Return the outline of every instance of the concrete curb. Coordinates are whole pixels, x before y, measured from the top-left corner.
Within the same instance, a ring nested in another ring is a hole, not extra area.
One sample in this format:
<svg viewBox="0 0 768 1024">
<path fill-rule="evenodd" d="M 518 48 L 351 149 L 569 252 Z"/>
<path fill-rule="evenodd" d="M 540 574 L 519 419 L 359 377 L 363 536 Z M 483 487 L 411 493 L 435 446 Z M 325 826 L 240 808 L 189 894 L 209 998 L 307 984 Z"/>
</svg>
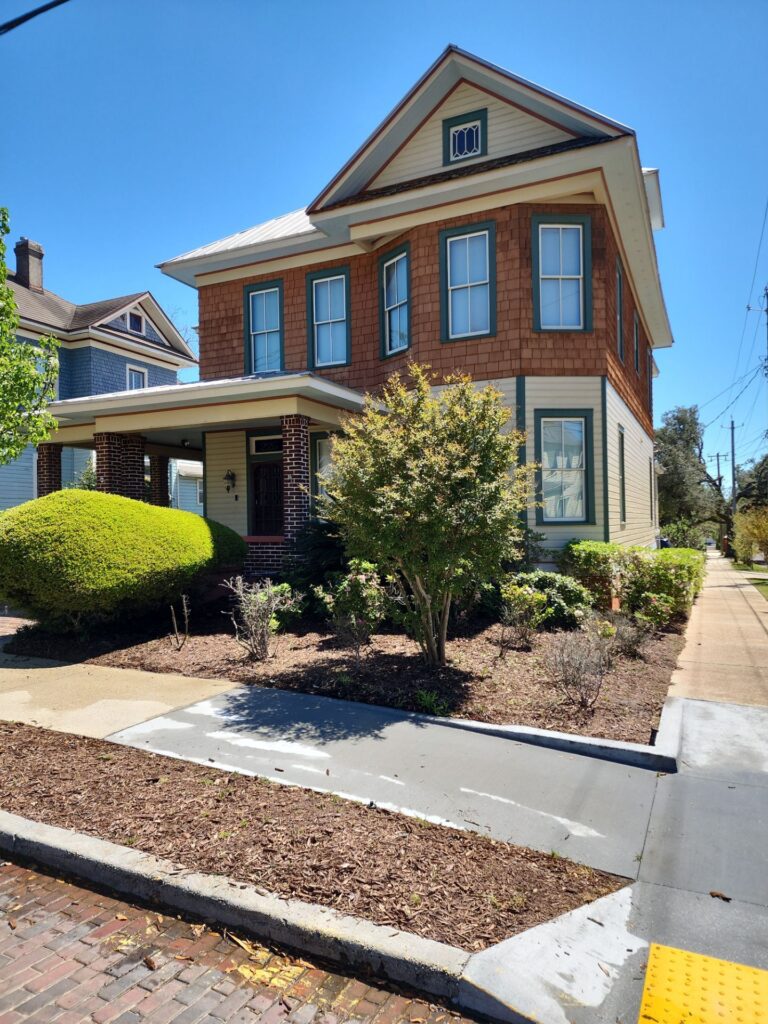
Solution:
<svg viewBox="0 0 768 1024">
<path fill-rule="evenodd" d="M 237 883 L 225 877 L 195 873 L 169 861 L 87 835 L 33 821 L 0 810 L 0 850 L 111 889 L 134 899 L 155 900 L 170 908 L 235 929 L 240 929 L 307 954 L 358 967 L 370 967 L 376 975 L 458 1003 L 461 977 L 472 954 L 458 948 L 339 913 L 331 909 L 293 899 L 286 900 L 255 887 Z"/>
</svg>

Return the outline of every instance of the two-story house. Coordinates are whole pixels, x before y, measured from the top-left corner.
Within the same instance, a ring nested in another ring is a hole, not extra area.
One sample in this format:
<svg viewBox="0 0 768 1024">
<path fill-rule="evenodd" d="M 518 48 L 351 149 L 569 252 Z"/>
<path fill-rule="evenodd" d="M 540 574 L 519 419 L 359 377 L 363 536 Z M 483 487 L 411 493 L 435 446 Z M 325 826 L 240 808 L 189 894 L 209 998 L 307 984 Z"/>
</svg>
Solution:
<svg viewBox="0 0 768 1024">
<path fill-rule="evenodd" d="M 42 335 L 54 335 L 60 342 L 57 399 L 65 400 L 118 391 L 135 391 L 160 385 L 176 385 L 178 369 L 195 365 L 195 356 L 149 291 L 78 305 L 44 288 L 43 271 L 44 250 L 39 243 L 22 237 L 15 245 L 16 269 L 8 274 L 8 283 L 14 295 L 19 315 L 18 335 L 33 344 Z M 37 495 L 36 451 L 30 445 L 20 458 L 0 468 L 0 511 L 31 499 Z M 60 454 L 59 487 L 71 484 L 78 479 L 92 458 L 88 449 L 64 447 Z"/>
<path fill-rule="evenodd" d="M 537 500 L 528 517 L 553 549 L 576 537 L 650 545 L 657 539 L 652 414 L 653 349 L 673 344 L 659 278 L 652 231 L 664 225 L 657 171 L 642 169 L 633 130 L 451 46 L 438 59 L 308 206 L 161 263 L 163 272 L 198 289 L 201 382 L 138 395 L 114 395 L 56 403 L 60 441 L 111 452 L 113 469 L 99 481 L 103 488 L 131 494 L 132 466 L 143 450 L 192 448 L 205 460 L 205 512 L 247 537 L 253 572 L 273 572 L 311 512 L 311 494 L 329 451 L 328 434 L 393 372 L 413 360 L 430 364 L 440 375 L 458 369 L 499 387 L 527 438 L 525 456 L 538 464 Z"/>
</svg>

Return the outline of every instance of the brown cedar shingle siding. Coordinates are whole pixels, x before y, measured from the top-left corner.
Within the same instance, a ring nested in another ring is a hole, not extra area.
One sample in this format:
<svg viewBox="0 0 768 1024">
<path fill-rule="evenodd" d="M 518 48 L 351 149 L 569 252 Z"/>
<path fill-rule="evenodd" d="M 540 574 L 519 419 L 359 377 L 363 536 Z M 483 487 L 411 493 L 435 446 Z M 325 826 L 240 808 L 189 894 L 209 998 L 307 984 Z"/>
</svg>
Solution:
<svg viewBox="0 0 768 1024">
<path fill-rule="evenodd" d="M 460 369 L 479 379 L 520 376 L 607 376 L 650 433 L 651 427 L 647 398 L 645 339 L 641 338 L 641 376 L 635 373 L 631 344 L 634 302 L 626 273 L 623 299 L 628 358 L 624 366 L 615 356 L 615 268 L 617 249 L 603 206 L 582 204 L 567 205 L 521 204 L 479 214 L 453 218 L 413 228 L 377 252 L 311 266 L 312 271 L 350 266 L 351 317 L 351 365 L 316 372 L 359 390 L 376 390 L 391 373 L 411 360 L 429 363 L 440 375 Z M 592 275 L 593 332 L 533 331 L 531 220 L 534 213 L 571 213 L 592 215 L 593 271 Z M 203 380 L 238 376 L 244 373 L 243 285 L 283 277 L 285 371 L 295 371 L 307 368 L 306 269 L 300 268 L 237 281 L 200 286 L 200 373 Z M 473 224 L 492 219 L 496 224 L 497 336 L 440 343 L 439 234 L 442 229 Z M 381 256 L 406 241 L 410 242 L 411 274 L 410 317 L 412 346 L 404 353 L 383 360 L 380 355 L 378 264 Z"/>
</svg>

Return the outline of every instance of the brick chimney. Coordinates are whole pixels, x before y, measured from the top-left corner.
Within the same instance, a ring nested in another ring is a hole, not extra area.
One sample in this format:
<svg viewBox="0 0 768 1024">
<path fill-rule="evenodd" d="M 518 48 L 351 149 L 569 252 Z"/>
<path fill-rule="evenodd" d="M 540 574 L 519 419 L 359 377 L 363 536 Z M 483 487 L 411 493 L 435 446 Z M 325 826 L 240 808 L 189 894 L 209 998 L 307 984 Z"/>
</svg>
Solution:
<svg viewBox="0 0 768 1024">
<path fill-rule="evenodd" d="M 15 282 L 36 292 L 43 292 L 43 264 L 44 250 L 40 244 L 22 236 L 16 244 L 14 249 L 16 258 Z"/>
</svg>

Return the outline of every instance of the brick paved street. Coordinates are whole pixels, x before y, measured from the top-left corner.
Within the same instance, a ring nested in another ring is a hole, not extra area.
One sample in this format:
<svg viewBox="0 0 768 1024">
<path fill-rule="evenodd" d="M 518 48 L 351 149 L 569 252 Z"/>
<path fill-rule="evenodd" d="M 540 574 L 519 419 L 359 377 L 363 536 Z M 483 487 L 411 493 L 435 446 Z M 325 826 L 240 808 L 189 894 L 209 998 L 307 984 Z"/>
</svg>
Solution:
<svg viewBox="0 0 768 1024">
<path fill-rule="evenodd" d="M 302 959 L 242 940 L 244 945 L 209 928 L 127 903 L 0 860 L 0 1024 L 41 1024 L 92 1021 L 96 1024 L 198 1024 L 251 1024 L 341 1024 L 347 1020 L 385 1024 L 459 1024 L 463 1019 L 447 1010 L 376 985 L 329 971 Z"/>
</svg>

